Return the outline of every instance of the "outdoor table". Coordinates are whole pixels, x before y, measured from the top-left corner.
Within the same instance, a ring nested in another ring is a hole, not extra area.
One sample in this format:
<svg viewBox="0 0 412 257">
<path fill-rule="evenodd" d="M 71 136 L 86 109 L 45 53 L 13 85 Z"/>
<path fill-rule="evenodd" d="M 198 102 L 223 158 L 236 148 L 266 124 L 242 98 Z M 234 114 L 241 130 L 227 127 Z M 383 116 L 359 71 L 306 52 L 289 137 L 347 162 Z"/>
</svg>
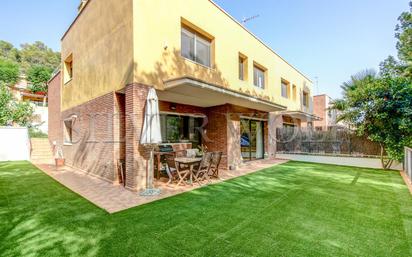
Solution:
<svg viewBox="0 0 412 257">
<path fill-rule="evenodd" d="M 190 178 L 190 184 L 193 185 L 193 169 L 194 165 L 199 164 L 201 163 L 202 159 L 203 158 L 182 157 L 178 157 L 180 158 L 175 158 L 175 162 L 179 164 L 177 165 L 184 164 L 182 165 L 187 165 L 189 166 Z"/>
</svg>

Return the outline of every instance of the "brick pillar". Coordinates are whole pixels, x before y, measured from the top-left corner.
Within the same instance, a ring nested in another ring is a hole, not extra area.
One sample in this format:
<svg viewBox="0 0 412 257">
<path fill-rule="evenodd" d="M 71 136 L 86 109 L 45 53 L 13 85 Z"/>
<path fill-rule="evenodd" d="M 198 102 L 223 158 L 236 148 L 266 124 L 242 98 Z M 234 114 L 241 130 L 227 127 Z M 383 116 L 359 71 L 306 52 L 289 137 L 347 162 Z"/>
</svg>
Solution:
<svg viewBox="0 0 412 257">
<path fill-rule="evenodd" d="M 240 140 L 241 135 L 240 134 L 240 116 L 236 114 L 228 114 L 227 117 L 227 146 L 228 150 L 227 154 L 228 158 L 227 164 L 228 168 L 233 168 L 235 169 L 239 167 L 242 163 L 241 151 Z"/>
<path fill-rule="evenodd" d="M 144 111 L 146 99 L 148 93 L 149 87 L 144 85 L 136 84 L 131 84 L 126 86 L 125 92 L 126 96 L 125 104 L 126 114 L 126 188 L 134 191 L 138 191 L 144 189 L 146 185 L 146 177 L 147 173 L 146 169 L 147 161 L 149 155 L 145 148 L 139 143 L 143 126 L 144 116 Z"/>
<path fill-rule="evenodd" d="M 268 149 L 267 149 L 269 156 L 270 159 L 276 157 L 276 128 L 281 127 L 283 122 L 282 119 L 282 115 L 281 115 L 274 113 L 269 113 L 268 124 Z"/>
</svg>

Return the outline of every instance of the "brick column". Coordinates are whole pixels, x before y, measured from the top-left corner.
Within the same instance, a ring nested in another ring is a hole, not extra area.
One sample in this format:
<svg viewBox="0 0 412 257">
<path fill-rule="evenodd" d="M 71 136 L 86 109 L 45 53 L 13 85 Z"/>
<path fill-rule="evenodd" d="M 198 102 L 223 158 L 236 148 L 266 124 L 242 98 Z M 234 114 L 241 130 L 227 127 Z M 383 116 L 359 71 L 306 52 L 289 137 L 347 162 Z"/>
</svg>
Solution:
<svg viewBox="0 0 412 257">
<path fill-rule="evenodd" d="M 126 86 L 125 92 L 126 98 L 125 104 L 126 114 L 126 168 L 126 188 L 134 191 L 138 191 L 144 189 L 146 185 L 146 178 L 147 174 L 146 167 L 149 154 L 147 150 L 140 143 L 140 139 L 143 126 L 144 116 L 144 111 L 146 99 L 148 93 L 149 87 L 141 84 L 131 84 Z"/>
<path fill-rule="evenodd" d="M 267 149 L 269 156 L 270 159 L 276 157 L 276 128 L 283 125 L 282 124 L 282 115 L 281 115 L 274 113 L 269 113 L 268 118 L 268 149 Z"/>
<path fill-rule="evenodd" d="M 229 169 L 230 168 L 237 169 L 242 163 L 241 153 L 240 138 L 241 137 L 240 132 L 240 116 L 237 114 L 230 114 L 230 112 L 227 116 L 227 141 L 228 153 L 227 151 L 228 161 L 227 165 Z"/>
</svg>

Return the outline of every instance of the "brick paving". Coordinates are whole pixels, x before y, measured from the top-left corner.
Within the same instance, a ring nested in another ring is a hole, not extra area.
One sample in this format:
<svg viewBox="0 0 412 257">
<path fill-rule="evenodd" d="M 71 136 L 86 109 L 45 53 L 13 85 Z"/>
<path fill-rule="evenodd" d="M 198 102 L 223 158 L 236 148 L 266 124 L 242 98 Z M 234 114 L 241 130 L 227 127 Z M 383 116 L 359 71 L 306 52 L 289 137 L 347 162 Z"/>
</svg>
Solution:
<svg viewBox="0 0 412 257">
<path fill-rule="evenodd" d="M 94 177 L 82 171 L 72 168 L 66 166 L 57 170 L 54 165 L 46 164 L 35 164 L 38 168 L 66 187 L 80 195 L 94 204 L 110 213 L 114 213 L 144 204 L 186 192 L 199 188 L 197 184 L 192 185 L 177 186 L 173 184 L 168 185 L 165 178 L 155 182 L 155 187 L 161 189 L 161 194 L 157 196 L 140 196 L 138 192 L 134 192 L 126 189 L 120 185 L 114 185 L 100 178 Z M 237 170 L 221 170 L 220 175 L 220 179 L 214 179 L 211 183 L 216 183 L 255 172 L 262 169 L 287 162 L 286 160 L 261 160 L 247 163 Z"/>
</svg>

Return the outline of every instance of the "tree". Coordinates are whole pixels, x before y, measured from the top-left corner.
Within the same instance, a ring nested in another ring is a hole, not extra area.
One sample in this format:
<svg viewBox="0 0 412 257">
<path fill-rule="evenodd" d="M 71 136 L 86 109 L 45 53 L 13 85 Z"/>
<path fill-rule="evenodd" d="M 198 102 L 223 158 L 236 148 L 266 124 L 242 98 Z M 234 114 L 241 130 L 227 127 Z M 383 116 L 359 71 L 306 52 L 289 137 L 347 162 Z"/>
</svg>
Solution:
<svg viewBox="0 0 412 257">
<path fill-rule="evenodd" d="M 11 61 L 1 58 L 0 59 L 0 82 L 6 83 L 8 85 L 13 85 L 18 81 L 19 77 L 19 65 Z"/>
<path fill-rule="evenodd" d="M 31 122 L 31 118 L 33 113 L 33 109 L 28 102 L 17 102 L 13 97 L 8 88 L 4 82 L 0 82 L 0 126 L 9 126 L 15 124 L 22 126 L 30 126 Z"/>
<path fill-rule="evenodd" d="M 380 75 L 384 77 L 395 77 L 402 76 L 405 71 L 406 67 L 406 64 L 401 61 L 396 60 L 394 56 L 390 56 L 382 62 L 380 64 Z"/>
<path fill-rule="evenodd" d="M 10 43 L 2 40 L 0 40 L 0 58 L 5 58 L 3 59 L 9 60 L 14 62 L 18 62 L 19 60 L 19 53 L 17 49 Z"/>
<path fill-rule="evenodd" d="M 412 63 L 412 0 L 409 4 L 410 10 L 402 13 L 398 19 L 399 23 L 396 27 L 396 32 L 395 36 L 398 40 L 397 45 L 398 55 L 399 59 L 405 62 L 410 66 Z"/>
<path fill-rule="evenodd" d="M 338 120 L 343 120 L 353 127 L 359 136 L 366 136 L 372 141 L 379 143 L 381 147 L 381 159 L 383 168 L 389 169 L 394 160 L 402 161 L 403 155 L 403 147 L 412 143 L 412 82 L 409 78 L 388 76 L 384 77 L 378 77 L 375 72 L 365 71 L 351 77 L 351 80 L 342 85 L 343 93 L 343 98 L 335 101 L 332 108 L 339 110 L 341 114 L 339 115 Z M 384 159 L 385 152 L 390 159 Z"/>
<path fill-rule="evenodd" d="M 33 44 L 25 44 L 21 45 L 21 49 L 19 53 L 20 54 L 21 64 L 23 71 L 28 71 L 29 68 L 35 66 L 44 66 L 49 68 L 53 70 L 60 65 L 60 53 L 56 52 L 49 48 L 42 42 L 37 41 Z"/>
<path fill-rule="evenodd" d="M 27 78 L 32 84 L 30 87 L 30 91 L 35 92 L 33 93 L 40 92 L 47 92 L 47 83 L 50 78 L 53 71 L 53 69 L 49 68 L 50 67 L 37 65 L 29 68 L 27 72 Z"/>
<path fill-rule="evenodd" d="M 382 76 L 403 76 L 412 77 L 412 0 L 409 4 L 410 10 L 402 13 L 398 19 L 399 23 L 397 25 L 395 29 L 395 37 L 397 40 L 398 60 L 397 60 L 392 56 L 390 56 L 384 61 L 380 64 L 380 72 Z"/>
</svg>

